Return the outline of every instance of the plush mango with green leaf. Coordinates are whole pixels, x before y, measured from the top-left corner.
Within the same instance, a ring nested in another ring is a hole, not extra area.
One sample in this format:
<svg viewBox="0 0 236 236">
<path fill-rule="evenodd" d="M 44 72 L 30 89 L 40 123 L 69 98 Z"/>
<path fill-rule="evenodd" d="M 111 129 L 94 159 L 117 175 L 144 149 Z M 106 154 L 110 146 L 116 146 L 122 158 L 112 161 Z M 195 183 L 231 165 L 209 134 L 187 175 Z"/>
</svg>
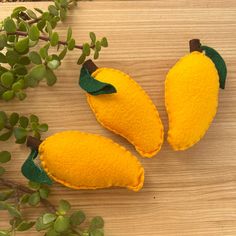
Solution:
<svg viewBox="0 0 236 236">
<path fill-rule="evenodd" d="M 204 136 L 215 116 L 217 110 L 218 102 L 219 86 L 224 90 L 227 71 L 226 64 L 218 52 L 212 48 L 200 45 L 200 40 L 195 39 L 190 41 L 190 53 L 182 58 L 172 67 L 167 75 L 165 83 L 165 102 L 169 120 L 168 141 L 174 150 L 184 150 L 192 146 L 200 140 Z"/>
<path fill-rule="evenodd" d="M 79 84 L 87 93 L 87 100 L 99 123 L 113 132 L 122 136 L 135 146 L 136 150 L 144 157 L 153 157 L 161 148 L 163 141 L 163 126 L 157 110 L 155 106 L 145 91 L 128 75 L 118 70 L 110 68 L 97 68 L 91 60 L 85 62 L 81 70 Z"/>
<path fill-rule="evenodd" d="M 28 141 L 28 145 L 38 150 L 38 154 L 34 149 L 29 157 L 22 166 L 22 174 L 32 181 L 49 184 L 51 183 L 51 179 L 68 187 L 76 189 L 94 189 L 114 187 L 124 187 L 134 191 L 138 191 L 142 188 L 144 180 L 144 169 L 136 157 L 123 147 L 109 139 L 102 136 L 76 131 L 64 131 L 49 137 L 42 142 L 32 146 L 32 141 L 36 140 L 31 138 L 31 142 Z M 39 153 L 42 169 L 33 162 Z"/>
</svg>

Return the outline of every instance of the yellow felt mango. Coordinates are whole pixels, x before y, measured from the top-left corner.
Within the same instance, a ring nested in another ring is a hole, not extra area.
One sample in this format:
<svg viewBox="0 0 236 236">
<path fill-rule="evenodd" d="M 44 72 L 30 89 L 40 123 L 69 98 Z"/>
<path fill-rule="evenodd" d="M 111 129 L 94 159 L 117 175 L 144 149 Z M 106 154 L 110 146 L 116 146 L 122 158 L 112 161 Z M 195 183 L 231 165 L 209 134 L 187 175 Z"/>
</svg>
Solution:
<svg viewBox="0 0 236 236">
<path fill-rule="evenodd" d="M 93 189 L 113 187 L 125 187 L 134 191 L 138 191 L 142 188 L 144 180 L 144 170 L 139 161 L 127 150 L 111 140 L 102 136 L 74 131 L 64 131 L 49 137 L 40 144 L 39 151 L 42 166 L 46 173 L 54 180 L 68 187 L 76 189 Z"/>
<path fill-rule="evenodd" d="M 216 113 L 218 103 L 219 81 L 219 76 L 216 67 L 212 60 L 201 52 L 194 51 L 181 59 L 174 66 L 167 75 L 165 83 L 165 101 L 169 119 L 168 141 L 174 150 L 184 150 L 190 147 L 199 141 L 204 135 L 208 129 Z"/>
<path fill-rule="evenodd" d="M 108 94 L 96 96 L 87 93 L 87 100 L 97 119 L 103 126 L 117 134 L 121 135 L 134 145 L 137 151 L 144 157 L 153 157 L 160 149 L 163 142 L 163 126 L 156 108 L 152 101 L 143 89 L 130 77 L 121 71 L 109 68 L 100 68 L 92 73 L 92 77 L 99 81 L 113 85 L 116 89 L 117 92 L 113 94 Z"/>
</svg>

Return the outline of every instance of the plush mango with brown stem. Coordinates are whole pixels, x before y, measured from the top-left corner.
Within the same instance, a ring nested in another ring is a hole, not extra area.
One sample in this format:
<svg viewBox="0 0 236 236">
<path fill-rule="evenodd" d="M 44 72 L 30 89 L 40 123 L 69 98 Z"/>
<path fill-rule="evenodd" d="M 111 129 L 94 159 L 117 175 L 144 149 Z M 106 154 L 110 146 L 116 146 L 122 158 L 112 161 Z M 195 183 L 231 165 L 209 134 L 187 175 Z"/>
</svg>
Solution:
<svg viewBox="0 0 236 236">
<path fill-rule="evenodd" d="M 163 141 L 163 126 L 157 110 L 155 106 L 145 91 L 128 75 L 118 70 L 110 68 L 99 68 L 90 60 L 85 62 L 81 70 L 79 85 L 87 92 L 87 100 L 99 123 L 113 132 L 122 136 L 135 146 L 136 150 L 144 157 L 153 157 L 161 148 Z"/>
<path fill-rule="evenodd" d="M 184 150 L 192 146 L 200 140 L 204 136 L 210 125 L 216 113 L 218 104 L 219 85 L 224 90 L 227 71 L 226 65 L 221 55 L 214 50 L 215 49 L 200 45 L 200 40 L 195 39 L 190 41 L 190 54 L 188 54 L 181 59 L 172 67 L 167 75 L 165 83 L 165 102 L 169 120 L 168 141 L 174 150 Z"/>
<path fill-rule="evenodd" d="M 22 167 L 22 173 L 30 180 L 37 182 L 51 184 L 51 179 L 64 185 L 70 188 L 79 189 L 94 189 L 114 187 L 124 187 L 134 191 L 138 191 L 142 188 L 144 180 L 144 169 L 138 160 L 127 150 L 123 147 L 109 139 L 95 134 L 84 133 L 77 131 L 64 131 L 49 137 L 41 143 L 36 139 L 32 138 L 28 139 L 28 146 L 31 146 L 33 151 Z M 42 168 L 36 165 L 33 160 L 35 159 L 39 152 Z M 38 153 L 34 150 L 38 149 Z"/>
</svg>

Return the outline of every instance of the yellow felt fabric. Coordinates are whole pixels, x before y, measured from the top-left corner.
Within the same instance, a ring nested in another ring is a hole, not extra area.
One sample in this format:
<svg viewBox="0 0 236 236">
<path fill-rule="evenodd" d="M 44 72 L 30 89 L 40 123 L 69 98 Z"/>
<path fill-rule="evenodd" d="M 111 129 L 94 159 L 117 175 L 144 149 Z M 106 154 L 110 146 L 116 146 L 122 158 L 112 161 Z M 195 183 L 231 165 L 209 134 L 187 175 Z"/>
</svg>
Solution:
<svg viewBox="0 0 236 236">
<path fill-rule="evenodd" d="M 165 84 L 165 101 L 169 119 L 168 141 L 175 150 L 184 150 L 190 147 L 196 143 L 202 138 L 209 127 L 216 113 L 218 103 L 219 81 L 219 77 L 214 64 L 209 58 L 202 53 L 198 52 L 193 52 L 187 55 L 178 61 L 174 67 L 168 72 Z"/>
<path fill-rule="evenodd" d="M 97 80 L 111 84 L 117 89 L 117 93 L 104 95 L 95 96 L 88 94 L 87 95 L 88 102 L 98 121 L 106 128 L 122 136 L 135 146 L 136 150 L 144 157 L 153 157 L 160 149 L 163 142 L 163 126 L 156 108 L 152 101 L 143 89 L 131 78 L 126 74 L 118 70 L 107 68 L 100 68 L 91 75 L 97 79 Z"/>
<path fill-rule="evenodd" d="M 39 147 L 39 152 L 42 166 L 48 175 L 54 180 L 68 187 L 76 189 L 92 189 L 113 187 L 125 187 L 134 191 L 138 191 L 142 188 L 144 180 L 144 170 L 139 161 L 128 151 L 123 147 L 109 139 L 98 135 L 84 133 L 77 131 L 64 131 L 66 132 L 61 132 L 47 138 Z"/>
</svg>

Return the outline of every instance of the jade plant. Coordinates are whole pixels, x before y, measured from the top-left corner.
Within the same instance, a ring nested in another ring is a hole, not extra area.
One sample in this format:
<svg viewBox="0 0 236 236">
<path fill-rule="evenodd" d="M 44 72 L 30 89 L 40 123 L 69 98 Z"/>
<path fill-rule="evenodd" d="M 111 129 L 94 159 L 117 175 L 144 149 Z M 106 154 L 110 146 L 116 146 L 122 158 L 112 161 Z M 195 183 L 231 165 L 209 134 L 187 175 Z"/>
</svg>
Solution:
<svg viewBox="0 0 236 236">
<path fill-rule="evenodd" d="M 65 39 L 60 38 L 55 29 L 58 23 L 65 20 L 68 10 L 77 3 L 77 0 L 54 0 L 53 4 L 49 5 L 46 12 L 38 8 L 28 9 L 23 6 L 16 7 L 12 12 L 12 14 L 0 22 L 0 98 L 1 102 L 9 101 L 15 98 L 19 99 L 20 101 L 25 99 L 27 95 L 27 88 L 31 87 L 35 87 L 41 82 L 46 82 L 48 86 L 53 86 L 57 80 L 56 71 L 69 51 L 76 50 L 80 52 L 78 59 L 77 64 L 81 64 L 90 56 L 97 60 L 102 48 L 109 46 L 106 37 L 98 40 L 94 32 L 89 33 L 90 41 L 81 44 L 77 44 L 70 27 L 66 29 L 67 35 Z M 99 216 L 92 218 L 89 223 L 83 224 L 87 218 L 82 210 L 72 211 L 71 207 L 70 203 L 62 199 L 55 205 L 49 200 L 50 190 L 51 186 L 43 185 L 29 181 L 28 185 L 23 185 L 9 179 L 5 174 L 6 170 L 5 163 L 10 162 L 12 158 L 12 154 L 8 151 L 0 149 L 0 211 L 6 211 L 9 215 L 9 226 L 4 229 L 0 229 L 0 236 L 6 236 L 15 235 L 17 232 L 26 231 L 33 227 L 43 235 L 50 236 L 73 236 L 77 235 L 84 236 L 103 236 L 104 220 Z M 14 112 L 8 114 L 4 111 L 0 111 L 0 142 L 12 142 L 12 137 L 14 137 L 15 143 L 24 145 L 29 135 L 40 139 L 42 134 L 48 131 L 48 124 L 42 123 L 36 115 L 32 114 L 28 116 Z M 45 206 L 45 212 L 34 219 L 27 219 L 24 215 L 24 210 L 25 206 L 36 207 L 41 204 Z"/>
</svg>

